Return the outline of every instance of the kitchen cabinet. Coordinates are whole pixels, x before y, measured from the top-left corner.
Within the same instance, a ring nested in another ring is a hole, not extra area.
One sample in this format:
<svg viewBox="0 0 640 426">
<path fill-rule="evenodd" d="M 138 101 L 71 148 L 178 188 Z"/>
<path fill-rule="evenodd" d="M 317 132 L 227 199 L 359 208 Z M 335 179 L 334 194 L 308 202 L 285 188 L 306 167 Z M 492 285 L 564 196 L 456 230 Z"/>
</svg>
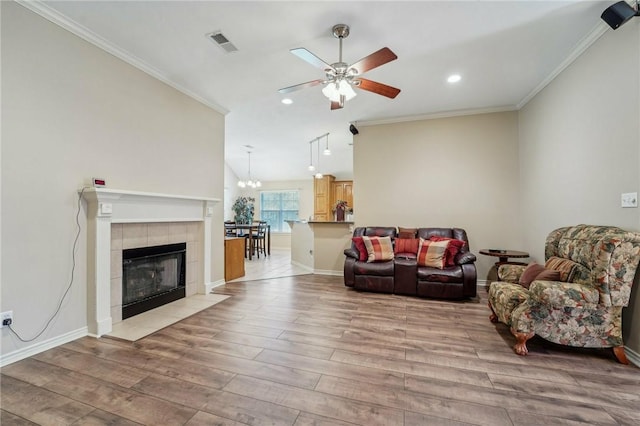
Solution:
<svg viewBox="0 0 640 426">
<path fill-rule="evenodd" d="M 332 197 L 333 193 L 333 184 L 335 177 L 331 175 L 325 175 L 320 179 L 314 179 L 314 220 L 319 221 L 328 221 L 333 220 L 333 212 L 332 214 L 333 201 Z"/>
</svg>

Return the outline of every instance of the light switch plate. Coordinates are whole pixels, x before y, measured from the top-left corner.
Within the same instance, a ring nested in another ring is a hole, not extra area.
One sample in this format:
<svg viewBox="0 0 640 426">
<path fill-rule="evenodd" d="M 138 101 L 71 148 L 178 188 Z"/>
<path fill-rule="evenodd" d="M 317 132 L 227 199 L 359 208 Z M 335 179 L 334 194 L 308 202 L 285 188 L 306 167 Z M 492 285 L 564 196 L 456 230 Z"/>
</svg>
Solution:
<svg viewBox="0 0 640 426">
<path fill-rule="evenodd" d="M 637 208 L 638 206 L 638 196 L 637 192 L 632 192 L 634 193 L 622 193 L 621 196 L 621 207 L 626 208 Z"/>
<path fill-rule="evenodd" d="M 100 203 L 100 213 L 103 215 L 113 214 L 113 207 L 111 203 Z"/>
</svg>

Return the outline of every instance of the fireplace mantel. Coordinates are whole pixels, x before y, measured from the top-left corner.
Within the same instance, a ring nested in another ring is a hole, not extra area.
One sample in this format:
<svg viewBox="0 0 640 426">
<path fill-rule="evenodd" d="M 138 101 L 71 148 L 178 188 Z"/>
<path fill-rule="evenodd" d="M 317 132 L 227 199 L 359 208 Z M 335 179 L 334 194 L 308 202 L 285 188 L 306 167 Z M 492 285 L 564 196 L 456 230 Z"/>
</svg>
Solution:
<svg viewBox="0 0 640 426">
<path fill-rule="evenodd" d="M 99 337 L 112 331 L 110 277 L 111 223 L 146 223 L 200 221 L 204 222 L 203 231 L 203 281 L 198 288 L 198 293 L 206 294 L 211 286 L 211 223 L 214 207 L 221 200 L 214 198 L 132 191 L 107 188 L 86 188 L 82 194 L 87 203 L 87 236 L 88 284 L 87 293 L 89 333 Z"/>
</svg>

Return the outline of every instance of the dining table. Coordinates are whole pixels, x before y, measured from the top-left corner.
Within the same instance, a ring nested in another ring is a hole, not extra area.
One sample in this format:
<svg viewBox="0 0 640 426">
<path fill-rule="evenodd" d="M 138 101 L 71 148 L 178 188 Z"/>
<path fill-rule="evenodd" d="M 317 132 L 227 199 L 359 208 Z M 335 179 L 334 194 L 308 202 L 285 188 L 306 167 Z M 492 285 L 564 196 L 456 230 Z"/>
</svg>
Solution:
<svg viewBox="0 0 640 426">
<path fill-rule="evenodd" d="M 253 247 L 253 238 L 254 232 L 257 232 L 259 224 L 255 223 L 256 224 L 235 224 L 235 228 L 237 229 L 237 236 L 239 237 L 246 236 L 248 241 L 248 246 L 249 248 Z M 268 223 L 265 237 L 266 255 L 270 255 L 270 226 Z M 248 259 L 252 261 L 253 250 L 249 249 L 248 252 Z"/>
</svg>

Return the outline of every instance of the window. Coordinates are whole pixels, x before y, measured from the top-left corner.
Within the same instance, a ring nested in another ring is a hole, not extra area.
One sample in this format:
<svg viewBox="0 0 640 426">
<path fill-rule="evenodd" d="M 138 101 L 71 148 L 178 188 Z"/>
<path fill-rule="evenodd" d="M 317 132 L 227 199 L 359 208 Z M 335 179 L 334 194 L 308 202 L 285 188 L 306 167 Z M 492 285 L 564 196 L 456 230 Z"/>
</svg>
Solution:
<svg viewBox="0 0 640 426">
<path fill-rule="evenodd" d="M 265 191 L 260 193 L 260 218 L 266 221 L 271 227 L 271 232 L 276 232 L 291 233 L 289 225 L 284 221 L 298 219 L 299 200 L 299 195 L 298 191 Z"/>
</svg>

